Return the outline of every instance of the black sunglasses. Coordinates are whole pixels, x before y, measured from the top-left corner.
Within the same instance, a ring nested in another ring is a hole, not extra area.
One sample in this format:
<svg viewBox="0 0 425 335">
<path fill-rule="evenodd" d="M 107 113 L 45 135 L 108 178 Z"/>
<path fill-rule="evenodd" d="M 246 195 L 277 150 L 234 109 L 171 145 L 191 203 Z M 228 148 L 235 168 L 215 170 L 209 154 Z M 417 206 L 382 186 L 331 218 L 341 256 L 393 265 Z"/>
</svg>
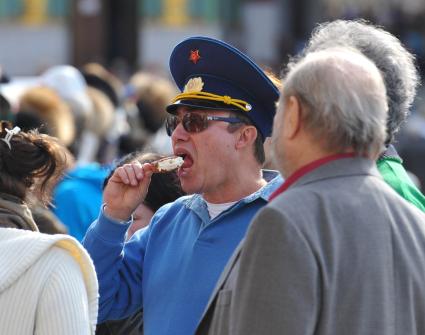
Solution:
<svg viewBox="0 0 425 335">
<path fill-rule="evenodd" d="M 186 112 L 182 118 L 177 116 L 171 115 L 167 117 L 166 122 L 166 129 L 168 136 L 172 136 L 171 135 L 180 122 L 182 122 L 183 127 L 187 132 L 192 133 L 198 133 L 208 128 L 208 121 L 221 121 L 229 123 L 243 123 L 243 121 L 236 117 L 228 117 L 212 116 L 200 113 Z"/>
</svg>

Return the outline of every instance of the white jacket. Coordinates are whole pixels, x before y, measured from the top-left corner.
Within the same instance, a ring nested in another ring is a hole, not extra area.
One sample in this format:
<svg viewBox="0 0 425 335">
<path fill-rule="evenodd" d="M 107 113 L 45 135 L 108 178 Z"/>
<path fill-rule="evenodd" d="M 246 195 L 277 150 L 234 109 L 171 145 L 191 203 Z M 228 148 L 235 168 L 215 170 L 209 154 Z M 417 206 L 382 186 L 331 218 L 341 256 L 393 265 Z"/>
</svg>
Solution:
<svg viewBox="0 0 425 335">
<path fill-rule="evenodd" d="M 17 335 L 37 334 L 74 335 L 94 334 L 97 319 L 98 305 L 98 285 L 93 264 L 87 252 L 74 238 L 66 235 L 48 235 L 40 233 L 10 228 L 0 228 L 0 334 Z"/>
</svg>

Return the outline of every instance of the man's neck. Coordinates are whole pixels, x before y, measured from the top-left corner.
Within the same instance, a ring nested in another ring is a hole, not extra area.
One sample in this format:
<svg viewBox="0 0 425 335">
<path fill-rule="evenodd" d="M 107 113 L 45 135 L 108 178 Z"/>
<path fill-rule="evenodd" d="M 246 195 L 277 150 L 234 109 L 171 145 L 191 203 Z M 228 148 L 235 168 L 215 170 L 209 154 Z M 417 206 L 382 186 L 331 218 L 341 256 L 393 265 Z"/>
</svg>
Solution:
<svg viewBox="0 0 425 335">
<path fill-rule="evenodd" d="M 262 176 L 261 170 L 259 168 L 258 171 L 254 173 L 244 173 L 236 175 L 232 181 L 221 187 L 217 187 L 214 191 L 210 192 L 206 192 L 202 194 L 203 198 L 207 201 L 214 204 L 227 203 L 237 201 L 246 197 L 254 193 L 267 184 L 266 180 Z"/>
</svg>

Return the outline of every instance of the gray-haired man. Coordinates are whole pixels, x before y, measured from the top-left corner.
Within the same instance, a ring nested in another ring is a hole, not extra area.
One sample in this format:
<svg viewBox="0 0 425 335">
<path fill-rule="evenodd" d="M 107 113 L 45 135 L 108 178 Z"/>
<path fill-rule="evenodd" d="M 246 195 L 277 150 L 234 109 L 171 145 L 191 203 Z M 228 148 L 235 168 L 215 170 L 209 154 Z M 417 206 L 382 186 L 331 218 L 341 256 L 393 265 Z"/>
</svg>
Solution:
<svg viewBox="0 0 425 335">
<path fill-rule="evenodd" d="M 414 99 L 419 80 L 419 76 L 414 63 L 414 57 L 401 43 L 397 38 L 388 32 L 363 20 L 338 20 L 321 24 L 314 31 L 301 57 L 310 52 L 338 46 L 352 47 L 358 50 L 373 62 L 382 73 L 387 93 L 387 100 L 389 109 L 387 123 L 387 131 L 386 146 L 377 160 L 377 167 L 386 182 L 405 199 L 423 211 L 425 211 L 425 197 L 413 183 L 403 167 L 401 158 L 392 144 L 396 134 L 409 114 L 409 109 Z"/>
<path fill-rule="evenodd" d="M 287 181 L 273 194 L 271 203 L 258 213 L 251 224 L 244 243 L 240 245 L 221 277 L 196 334 L 255 334 L 328 335 L 333 334 L 358 335 L 425 334 L 425 324 L 419 316 L 425 314 L 425 259 L 425 214 L 402 199 L 381 179 L 375 163 L 384 146 L 386 135 L 387 103 L 385 86 L 379 71 L 371 61 L 361 54 L 350 49 L 330 49 L 310 53 L 292 66 L 284 81 L 285 85 L 274 121 L 272 144 L 276 164 Z"/>
</svg>

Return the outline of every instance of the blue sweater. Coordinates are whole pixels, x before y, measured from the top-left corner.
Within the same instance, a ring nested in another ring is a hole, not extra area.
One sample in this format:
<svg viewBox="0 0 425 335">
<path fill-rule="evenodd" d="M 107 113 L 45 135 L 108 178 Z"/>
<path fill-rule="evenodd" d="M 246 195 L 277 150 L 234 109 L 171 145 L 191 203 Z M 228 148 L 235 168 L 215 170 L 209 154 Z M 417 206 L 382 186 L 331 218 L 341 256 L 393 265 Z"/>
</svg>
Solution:
<svg viewBox="0 0 425 335">
<path fill-rule="evenodd" d="M 244 236 L 250 221 L 259 209 L 266 205 L 268 197 L 282 182 L 282 178 L 278 176 L 257 192 L 243 199 L 210 221 L 206 204 L 200 195 L 195 195 L 183 197 L 159 209 L 147 228 L 135 234 L 131 240 L 124 244 L 125 233 L 130 223 L 124 224 L 110 220 L 102 213 L 89 229 L 83 243 L 93 259 L 99 279 L 100 299 L 99 322 L 110 319 L 118 319 L 128 316 L 143 307 L 144 335 L 181 334 L 193 334 L 218 278 L 236 247 Z"/>
</svg>

